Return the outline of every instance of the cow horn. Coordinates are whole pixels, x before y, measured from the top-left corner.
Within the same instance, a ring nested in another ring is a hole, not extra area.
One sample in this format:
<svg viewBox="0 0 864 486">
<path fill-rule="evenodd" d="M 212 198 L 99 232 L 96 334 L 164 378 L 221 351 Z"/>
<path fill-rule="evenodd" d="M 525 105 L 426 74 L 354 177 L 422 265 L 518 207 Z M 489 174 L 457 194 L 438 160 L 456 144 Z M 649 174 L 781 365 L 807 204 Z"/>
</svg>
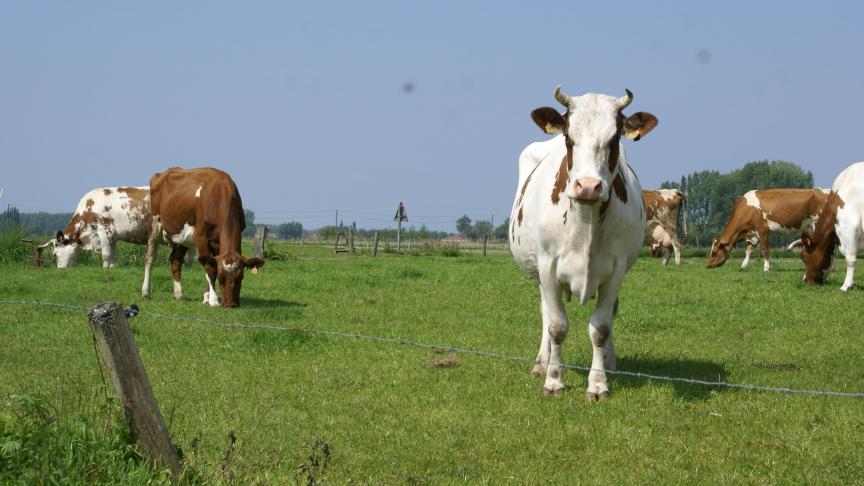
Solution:
<svg viewBox="0 0 864 486">
<path fill-rule="evenodd" d="M 625 88 L 626 95 L 621 97 L 616 100 L 616 105 L 620 111 L 628 106 L 632 102 L 633 96 L 632 92 Z"/>
<path fill-rule="evenodd" d="M 51 239 L 53 240 L 50 240 L 44 244 L 38 246 L 38 248 L 45 248 L 49 246 L 52 246 L 56 244 L 56 239 Z"/>
<path fill-rule="evenodd" d="M 568 108 L 570 107 L 571 97 L 565 94 L 561 91 L 561 87 L 559 84 L 554 91 L 554 96 L 557 101 L 563 105 Z"/>
</svg>

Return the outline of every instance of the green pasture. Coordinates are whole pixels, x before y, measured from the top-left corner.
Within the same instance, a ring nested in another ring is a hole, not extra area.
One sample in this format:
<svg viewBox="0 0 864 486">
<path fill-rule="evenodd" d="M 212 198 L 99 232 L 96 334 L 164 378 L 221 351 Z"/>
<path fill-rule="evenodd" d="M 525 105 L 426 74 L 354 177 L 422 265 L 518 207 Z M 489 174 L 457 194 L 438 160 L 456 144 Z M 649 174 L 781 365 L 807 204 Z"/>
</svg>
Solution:
<svg viewBox="0 0 864 486">
<path fill-rule="evenodd" d="M 186 301 L 174 301 L 165 248 L 153 275 L 153 301 L 140 299 L 141 270 L 136 252 L 120 268 L 101 269 L 96 258 L 68 270 L 30 268 L 21 258 L 0 264 L 0 300 L 30 300 L 88 306 L 110 300 L 139 305 L 143 312 L 132 320 L 136 343 L 175 444 L 183 450 L 187 482 L 253 484 L 681 484 L 847 484 L 864 482 L 864 399 L 767 393 L 611 376 L 611 399 L 600 403 L 584 402 L 585 374 L 566 371 L 567 393 L 560 397 L 541 397 L 542 379 L 530 376 L 531 364 L 389 343 L 293 331 L 288 329 L 326 330 L 472 349 L 533 359 L 540 340 L 539 293 L 535 283 L 521 273 L 508 254 L 416 249 L 412 255 L 335 256 L 328 247 L 275 245 L 259 275 L 246 274 L 239 309 L 211 308 L 200 303 L 204 280 L 198 264 L 185 270 Z M 762 273 L 759 259 L 742 271 L 736 258 L 717 270 L 706 270 L 704 258 L 685 259 L 679 269 L 642 257 L 626 278 L 613 331 L 621 370 L 670 376 L 801 389 L 864 392 L 864 291 L 840 292 L 842 272 L 835 273 L 822 288 L 802 283 L 802 264 L 793 258 L 772 262 L 772 272 Z M 104 387 L 84 311 L 4 303 L 0 313 L 0 482 L 35 483 L 52 474 L 61 480 L 140 483 L 166 481 L 165 476 L 148 470 L 128 446 L 110 387 Z M 586 327 L 594 303 L 567 305 L 572 327 L 563 352 L 567 363 L 588 366 L 591 354 Z M 147 313 L 286 327 L 282 330 L 220 328 L 201 322 L 160 319 Z"/>
</svg>

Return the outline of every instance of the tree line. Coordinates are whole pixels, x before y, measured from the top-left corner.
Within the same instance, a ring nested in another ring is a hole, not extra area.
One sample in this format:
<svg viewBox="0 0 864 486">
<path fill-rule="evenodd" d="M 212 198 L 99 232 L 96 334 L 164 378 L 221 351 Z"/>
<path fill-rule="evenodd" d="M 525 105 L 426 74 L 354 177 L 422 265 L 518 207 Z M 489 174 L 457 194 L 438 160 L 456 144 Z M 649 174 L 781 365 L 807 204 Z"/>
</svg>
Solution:
<svg viewBox="0 0 864 486">
<path fill-rule="evenodd" d="M 748 163 L 741 168 L 727 173 L 709 170 L 692 173 L 681 177 L 680 182 L 666 181 L 661 184 L 661 188 L 681 189 L 686 195 L 685 207 L 680 217 L 686 219 L 689 234 L 687 244 L 704 247 L 708 246 L 722 231 L 731 214 L 735 201 L 747 191 L 757 189 L 782 188 L 813 188 L 814 184 L 812 172 L 804 170 L 796 164 L 784 161 L 771 161 L 763 160 Z M 784 236 L 772 236 L 772 245 L 782 244 Z M 683 239 L 683 231 L 679 223 L 679 233 Z"/>
</svg>

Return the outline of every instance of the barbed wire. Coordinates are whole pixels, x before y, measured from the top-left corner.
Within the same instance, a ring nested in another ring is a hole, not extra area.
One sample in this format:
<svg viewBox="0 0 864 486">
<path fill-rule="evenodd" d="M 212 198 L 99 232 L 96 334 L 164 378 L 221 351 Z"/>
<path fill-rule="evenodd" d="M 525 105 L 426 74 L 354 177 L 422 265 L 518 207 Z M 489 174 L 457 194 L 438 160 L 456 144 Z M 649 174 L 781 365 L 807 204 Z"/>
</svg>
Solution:
<svg viewBox="0 0 864 486">
<path fill-rule="evenodd" d="M 168 320 L 198 322 L 221 328 L 232 329 L 257 329 L 293 332 L 326 336 L 341 337 L 374 342 L 456 353 L 513 362 L 536 363 L 534 359 L 442 344 L 425 343 L 402 338 L 392 338 L 331 330 L 307 328 L 292 326 L 288 327 L 262 323 L 224 322 L 189 316 L 176 316 L 141 310 L 139 315 Z M 828 390 L 816 390 L 737 383 L 720 380 L 715 381 L 681 377 L 677 377 L 622 370 L 605 370 L 606 374 L 631 377 L 641 379 L 712 387 L 736 389 L 753 392 L 765 392 L 785 394 L 853 398 L 864 398 L 864 392 L 847 392 Z M 78 311 L 89 311 L 90 308 L 76 305 L 36 301 L 14 300 L 0 300 L 0 304 L 25 305 L 33 305 L 72 309 Z M 579 371 L 587 373 L 595 369 L 589 367 L 562 363 L 561 368 Z"/>
</svg>

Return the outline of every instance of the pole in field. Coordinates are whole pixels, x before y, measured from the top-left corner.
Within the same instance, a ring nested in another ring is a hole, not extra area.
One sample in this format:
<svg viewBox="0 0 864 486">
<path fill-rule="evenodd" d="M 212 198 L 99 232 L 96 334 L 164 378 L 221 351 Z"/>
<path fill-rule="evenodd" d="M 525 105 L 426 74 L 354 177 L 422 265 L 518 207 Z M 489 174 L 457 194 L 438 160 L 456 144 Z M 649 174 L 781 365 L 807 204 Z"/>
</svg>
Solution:
<svg viewBox="0 0 864 486">
<path fill-rule="evenodd" d="M 408 220 L 408 214 L 403 202 L 400 203 L 395 216 L 393 220 L 397 222 L 397 254 L 401 254 L 401 223 Z"/>
<path fill-rule="evenodd" d="M 162 415 L 160 411 L 132 335 L 125 312 L 119 303 L 109 302 L 91 309 L 89 313 L 89 322 L 102 367 L 109 376 L 115 390 L 120 397 L 127 423 L 137 443 L 154 464 L 170 468 L 174 481 L 179 478 L 181 467 L 177 451 L 170 441 L 170 437 Z M 137 307 L 130 306 L 130 310 L 136 311 Z"/>
</svg>

